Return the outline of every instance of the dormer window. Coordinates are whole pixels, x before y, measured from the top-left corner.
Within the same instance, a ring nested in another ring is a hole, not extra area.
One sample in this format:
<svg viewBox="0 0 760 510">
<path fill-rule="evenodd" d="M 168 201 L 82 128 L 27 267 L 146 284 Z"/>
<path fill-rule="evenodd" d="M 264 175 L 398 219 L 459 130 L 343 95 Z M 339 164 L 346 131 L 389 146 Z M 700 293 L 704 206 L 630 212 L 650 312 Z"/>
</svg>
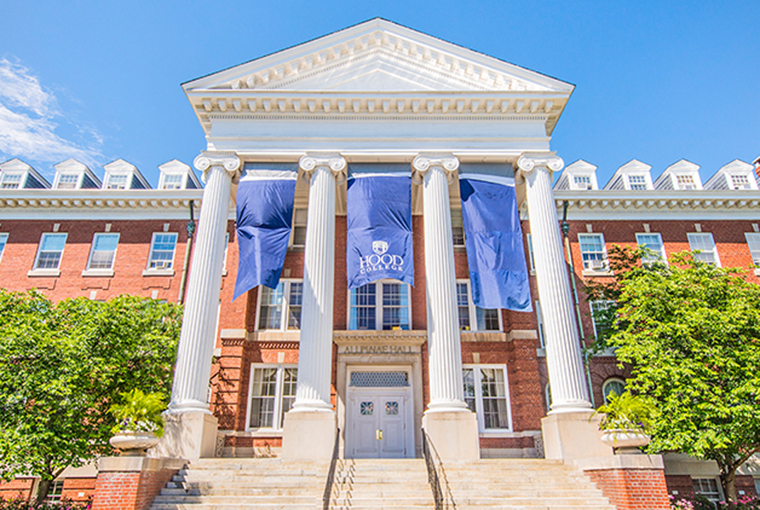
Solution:
<svg viewBox="0 0 760 510">
<path fill-rule="evenodd" d="M 79 175 L 73 174 L 61 174 L 59 178 L 57 185 L 57 189 L 76 189 L 78 184 L 79 179 Z"/>
<path fill-rule="evenodd" d="M 168 190 L 175 190 L 182 189 L 183 185 L 183 180 L 185 176 L 180 174 L 168 174 L 164 176 L 163 189 Z"/>
<path fill-rule="evenodd" d="M 588 175 L 576 175 L 572 178 L 574 179 L 574 184 L 576 189 L 589 190 L 593 189 L 592 186 L 591 177 Z"/>
<path fill-rule="evenodd" d="M 629 175 L 628 177 L 630 189 L 633 190 L 647 190 L 647 186 L 646 177 L 643 175 Z"/>
<path fill-rule="evenodd" d="M 739 174 L 737 175 L 731 175 L 730 178 L 732 186 L 732 189 L 737 190 L 747 190 L 752 189 L 750 184 L 748 175 L 744 174 Z"/>
<path fill-rule="evenodd" d="M 19 189 L 21 185 L 23 174 L 19 173 L 4 173 L 0 182 L 0 189 Z"/>
<path fill-rule="evenodd" d="M 685 174 L 681 174 L 676 176 L 677 183 L 678 185 L 678 189 L 683 190 L 693 190 L 697 189 L 696 184 L 692 175 Z"/>
<path fill-rule="evenodd" d="M 105 189 L 114 190 L 122 190 L 127 188 L 127 180 L 128 176 L 125 174 L 113 174 L 109 175 L 107 184 Z"/>
</svg>

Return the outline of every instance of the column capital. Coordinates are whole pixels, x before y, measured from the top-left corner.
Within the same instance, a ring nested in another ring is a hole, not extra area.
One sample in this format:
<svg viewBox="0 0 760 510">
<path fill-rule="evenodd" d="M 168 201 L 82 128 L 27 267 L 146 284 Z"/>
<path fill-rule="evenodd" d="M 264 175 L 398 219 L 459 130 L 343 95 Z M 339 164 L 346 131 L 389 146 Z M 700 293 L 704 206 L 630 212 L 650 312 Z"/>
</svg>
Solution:
<svg viewBox="0 0 760 510">
<path fill-rule="evenodd" d="M 440 167 L 447 176 L 448 181 L 451 182 L 460 164 L 458 158 L 450 154 L 420 154 L 414 158 L 411 164 L 416 183 L 420 183 L 425 174 L 433 167 Z"/>
<path fill-rule="evenodd" d="M 547 152 L 532 153 L 528 152 L 523 154 L 518 160 L 517 165 L 520 171 L 525 174 L 529 174 L 537 167 L 545 167 L 551 172 L 560 171 L 564 166 L 564 161 L 553 153 Z"/>
<path fill-rule="evenodd" d="M 339 154 L 306 154 L 299 159 L 299 166 L 304 172 L 304 179 L 308 182 L 316 168 L 321 167 L 327 167 L 336 179 L 342 181 L 346 176 L 346 172 L 347 164 L 345 159 Z"/>
<path fill-rule="evenodd" d="M 233 178 L 236 176 L 241 165 L 240 159 L 235 152 L 227 151 L 204 151 L 195 158 L 193 165 L 196 169 L 203 172 L 202 179 L 204 183 L 206 182 L 208 171 L 212 166 L 220 166 L 224 168 L 225 172 Z"/>
</svg>

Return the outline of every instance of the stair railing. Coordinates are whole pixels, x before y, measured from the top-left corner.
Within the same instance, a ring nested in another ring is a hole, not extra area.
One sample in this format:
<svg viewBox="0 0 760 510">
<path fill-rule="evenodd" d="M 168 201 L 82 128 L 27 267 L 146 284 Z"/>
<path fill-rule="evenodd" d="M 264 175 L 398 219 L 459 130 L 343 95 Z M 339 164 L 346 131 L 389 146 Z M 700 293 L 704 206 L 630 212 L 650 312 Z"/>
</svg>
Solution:
<svg viewBox="0 0 760 510">
<path fill-rule="evenodd" d="M 428 474 L 428 480 L 435 502 L 436 510 L 449 509 L 456 508 L 456 504 L 452 495 L 445 472 L 443 464 L 432 442 L 423 427 L 422 432 L 422 448 Z"/>
<path fill-rule="evenodd" d="M 323 495 L 323 510 L 329 510 L 331 502 L 336 469 L 339 455 L 339 443 L 340 429 L 337 429 L 334 445 L 332 457 L 326 480 L 325 489 Z"/>
</svg>

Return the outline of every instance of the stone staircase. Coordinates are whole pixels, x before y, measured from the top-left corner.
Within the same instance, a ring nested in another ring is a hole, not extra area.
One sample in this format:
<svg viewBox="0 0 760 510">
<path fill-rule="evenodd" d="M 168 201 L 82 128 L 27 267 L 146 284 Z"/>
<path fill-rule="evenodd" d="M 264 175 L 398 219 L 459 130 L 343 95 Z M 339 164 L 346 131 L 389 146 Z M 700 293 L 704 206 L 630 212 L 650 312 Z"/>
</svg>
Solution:
<svg viewBox="0 0 760 510">
<path fill-rule="evenodd" d="M 185 510 L 310 509 L 322 508 L 322 500 L 329 463 L 284 463 L 279 459 L 239 459 L 203 459 L 180 471 L 153 502 L 151 510 Z"/>
<path fill-rule="evenodd" d="M 325 463 L 284 463 L 279 459 L 204 459 L 180 471 L 153 502 L 152 510 L 321 509 L 329 465 Z M 616 510 L 580 469 L 555 461 L 539 459 L 485 459 L 471 462 L 446 462 L 439 473 L 442 492 L 445 500 L 440 508 L 522 510 Z M 329 509 L 354 510 L 391 508 L 411 510 L 436 507 L 428 479 L 426 465 L 423 459 L 341 459 L 337 462 Z"/>
<path fill-rule="evenodd" d="M 440 487 L 445 498 L 445 508 L 470 509 L 533 510 L 616 510 L 609 501 L 587 476 L 577 467 L 566 465 L 560 461 L 537 459 L 483 459 L 470 462 L 445 462 Z"/>
</svg>

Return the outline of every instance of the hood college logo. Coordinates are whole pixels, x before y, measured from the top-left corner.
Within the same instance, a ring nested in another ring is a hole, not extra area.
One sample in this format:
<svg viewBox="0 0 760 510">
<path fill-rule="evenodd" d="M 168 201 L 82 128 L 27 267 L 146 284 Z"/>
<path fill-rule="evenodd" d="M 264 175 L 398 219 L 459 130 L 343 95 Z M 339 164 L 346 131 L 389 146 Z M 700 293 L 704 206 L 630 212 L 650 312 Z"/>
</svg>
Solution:
<svg viewBox="0 0 760 510">
<path fill-rule="evenodd" d="M 387 253 L 389 246 L 388 242 L 382 240 L 372 241 L 372 249 L 374 253 L 360 258 L 360 273 L 365 274 L 380 270 L 403 271 L 404 259 L 400 256 Z"/>
</svg>

